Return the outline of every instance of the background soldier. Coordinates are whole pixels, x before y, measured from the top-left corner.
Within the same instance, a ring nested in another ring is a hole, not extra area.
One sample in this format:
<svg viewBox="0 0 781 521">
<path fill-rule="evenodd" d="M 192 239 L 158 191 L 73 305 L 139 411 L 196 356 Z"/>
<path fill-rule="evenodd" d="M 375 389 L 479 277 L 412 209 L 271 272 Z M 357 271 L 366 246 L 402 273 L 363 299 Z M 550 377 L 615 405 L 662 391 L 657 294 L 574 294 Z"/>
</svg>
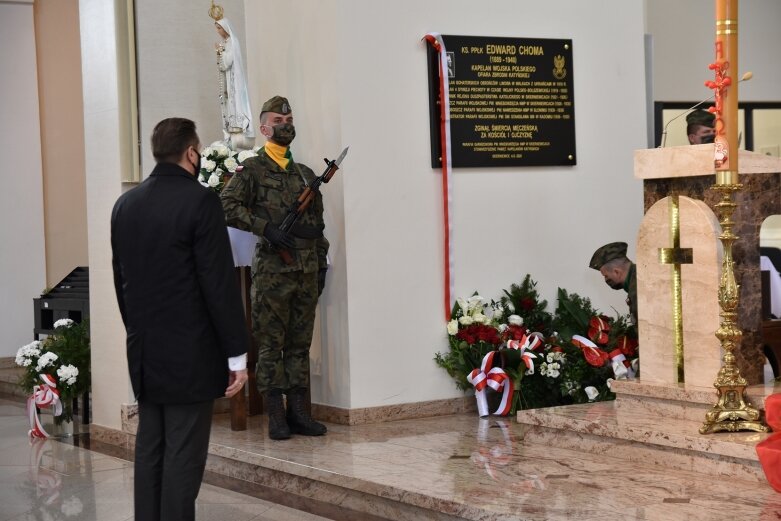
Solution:
<svg viewBox="0 0 781 521">
<path fill-rule="evenodd" d="M 714 122 L 715 118 L 714 114 L 705 110 L 697 109 L 686 116 L 687 128 L 686 132 L 690 144 L 702 144 L 713 143 L 715 138 Z"/>
<path fill-rule="evenodd" d="M 595 251 L 588 266 L 598 271 L 603 275 L 606 284 L 615 290 L 624 289 L 627 293 L 627 303 L 630 309 L 630 313 L 635 324 L 637 323 L 637 288 L 636 265 L 626 257 L 628 244 L 623 242 L 615 242 L 604 245 Z"/>
<path fill-rule="evenodd" d="M 268 433 L 271 439 L 288 439 L 292 433 L 314 436 L 326 434 L 326 427 L 310 418 L 305 406 L 309 383 L 309 348 L 311 344 L 316 304 L 325 283 L 328 243 L 324 236 L 323 206 L 321 194 L 317 192 L 313 203 L 300 217 L 288 234 L 278 229 L 279 225 L 298 196 L 316 177 L 311 169 L 293 160 L 289 146 L 295 136 L 292 111 L 286 98 L 275 96 L 263 105 L 260 117 L 260 132 L 268 141 L 256 156 L 243 162 L 244 169 L 233 177 L 221 194 L 228 225 L 254 233 L 260 237 L 253 264 L 252 300 L 253 332 L 258 349 L 257 383 L 259 391 L 264 393 L 269 419 Z M 287 265 L 279 255 L 279 250 L 288 250 L 294 261 Z M 283 405 L 283 394 L 287 395 L 287 412 Z"/>
</svg>

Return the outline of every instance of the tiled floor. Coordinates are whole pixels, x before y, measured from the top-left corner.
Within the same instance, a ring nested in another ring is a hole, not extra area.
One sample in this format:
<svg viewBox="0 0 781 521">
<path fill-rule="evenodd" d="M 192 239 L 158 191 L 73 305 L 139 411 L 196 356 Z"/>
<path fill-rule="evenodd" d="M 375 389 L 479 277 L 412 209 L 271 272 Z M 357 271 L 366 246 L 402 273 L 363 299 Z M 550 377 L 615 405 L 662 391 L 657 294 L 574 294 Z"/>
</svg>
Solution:
<svg viewBox="0 0 781 521">
<path fill-rule="evenodd" d="M 81 448 L 70 443 L 51 440 L 29 440 L 26 435 L 28 427 L 23 404 L 0 398 L 0 521 L 124 521 L 133 519 L 133 465 L 128 461 Z M 326 521 L 325 517 L 320 517 L 204 483 L 197 501 L 197 521 Z"/>
<path fill-rule="evenodd" d="M 226 418 L 216 418 L 210 453 L 319 482 L 430 510 L 432 516 L 410 517 L 404 519 L 433 519 L 436 512 L 479 521 L 540 520 L 649 520 L 660 521 L 693 520 L 781 520 L 781 497 L 765 481 L 744 481 L 686 470 L 675 470 L 645 463 L 631 463 L 615 453 L 620 447 L 598 455 L 574 448 L 565 449 L 524 439 L 527 427 L 506 419 L 479 420 L 475 415 L 467 414 L 355 426 L 329 425 L 328 435 L 320 438 L 295 437 L 285 442 L 273 442 L 263 437 L 264 417 L 252 417 L 248 431 L 231 432 Z M 394 519 L 378 505 L 376 514 L 383 517 Z M 333 503 L 343 501 L 344 494 L 333 494 Z M 306 493 L 314 494 L 316 487 L 307 482 Z"/>
<path fill-rule="evenodd" d="M 296 437 L 280 443 L 265 438 L 265 417 L 252 417 L 248 431 L 230 432 L 227 415 L 216 416 L 212 436 L 212 470 L 220 471 L 243 468 L 247 475 L 233 477 L 250 480 L 265 470 L 268 487 L 280 487 L 340 508 L 348 508 L 352 492 L 369 498 L 373 516 L 406 521 L 461 518 L 485 521 L 539 520 L 637 521 L 716 520 L 781 520 L 781 497 L 764 482 L 738 480 L 629 462 L 609 452 L 598 454 L 526 441 L 524 426 L 509 420 L 481 420 L 469 414 L 357 426 L 329 425 L 329 435 L 317 438 Z M 28 442 L 26 421 L 20 403 L 0 400 L 0 520 L 83 520 L 118 521 L 132 519 L 132 465 L 122 459 L 56 441 Z M 198 502 L 198 520 L 241 520 L 309 521 L 325 518 L 214 486 L 204 484 Z M 393 507 L 409 505 L 428 513 L 391 515 Z M 325 514 L 330 519 L 352 521 L 361 517 Z"/>
</svg>

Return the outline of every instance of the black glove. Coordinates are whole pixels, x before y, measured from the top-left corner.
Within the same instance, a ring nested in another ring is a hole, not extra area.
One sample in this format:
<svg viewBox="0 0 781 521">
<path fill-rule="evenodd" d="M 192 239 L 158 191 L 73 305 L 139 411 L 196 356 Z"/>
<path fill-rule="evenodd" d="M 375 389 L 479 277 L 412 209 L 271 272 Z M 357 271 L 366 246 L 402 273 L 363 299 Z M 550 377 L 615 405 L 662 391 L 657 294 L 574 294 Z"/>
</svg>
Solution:
<svg viewBox="0 0 781 521">
<path fill-rule="evenodd" d="M 274 226 L 269 222 L 265 227 L 263 233 L 264 237 L 270 242 L 272 246 L 278 249 L 292 249 L 294 246 L 294 241 L 287 233 Z"/>
<path fill-rule="evenodd" d="M 327 270 L 327 268 L 323 268 L 319 270 L 318 275 L 318 296 L 320 296 L 325 286 Z"/>
</svg>

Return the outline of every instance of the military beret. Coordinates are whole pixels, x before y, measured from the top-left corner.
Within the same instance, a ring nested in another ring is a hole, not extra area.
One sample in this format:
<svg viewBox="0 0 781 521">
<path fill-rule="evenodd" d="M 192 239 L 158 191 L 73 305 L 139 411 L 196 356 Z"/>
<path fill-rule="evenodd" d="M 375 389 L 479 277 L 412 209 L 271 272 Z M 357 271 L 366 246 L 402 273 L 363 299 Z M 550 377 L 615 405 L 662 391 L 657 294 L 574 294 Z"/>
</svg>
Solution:
<svg viewBox="0 0 781 521">
<path fill-rule="evenodd" d="M 261 113 L 266 112 L 272 112 L 281 114 L 286 115 L 291 112 L 291 108 L 289 103 L 287 99 L 283 97 L 279 96 L 274 96 L 264 103 L 261 110 Z"/>
<path fill-rule="evenodd" d="M 715 116 L 714 114 L 708 111 L 702 109 L 698 109 L 693 111 L 686 116 L 686 121 L 688 125 L 695 124 L 703 125 L 704 126 L 713 127 Z"/>
<path fill-rule="evenodd" d="M 628 245 L 624 242 L 614 242 L 605 245 L 597 249 L 590 260 L 589 267 L 596 270 L 600 270 L 603 265 L 612 260 L 626 257 Z"/>
</svg>

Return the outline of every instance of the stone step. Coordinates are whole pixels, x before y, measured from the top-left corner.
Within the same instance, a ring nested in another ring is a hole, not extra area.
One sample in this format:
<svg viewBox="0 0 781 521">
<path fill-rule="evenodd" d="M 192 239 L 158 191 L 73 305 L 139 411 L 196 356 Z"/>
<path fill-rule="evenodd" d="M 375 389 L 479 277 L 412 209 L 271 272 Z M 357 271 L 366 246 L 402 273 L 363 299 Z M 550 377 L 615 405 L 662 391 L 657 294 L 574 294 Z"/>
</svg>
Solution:
<svg viewBox="0 0 781 521">
<path fill-rule="evenodd" d="M 616 401 L 521 411 L 517 416 L 518 422 L 524 425 L 524 440 L 530 443 L 543 443 L 562 448 L 586 451 L 636 463 L 657 465 L 661 467 L 753 481 L 766 481 L 755 451 L 756 444 L 770 435 L 755 432 L 722 433 L 702 435 L 698 431 L 703 419 L 695 420 L 676 418 L 654 412 L 653 408 L 641 407 L 631 408 L 632 403 L 620 403 Z"/>
<path fill-rule="evenodd" d="M 28 396 L 19 386 L 18 382 L 25 369 L 17 366 L 10 367 L 0 368 L 0 393 L 9 396 L 19 398 Z"/>
<path fill-rule="evenodd" d="M 700 387 L 683 384 L 669 385 L 650 382 L 644 382 L 640 379 L 615 381 L 610 388 L 617 394 L 617 408 L 624 410 L 643 410 L 647 414 L 655 416 L 701 422 L 705 419 L 705 414 L 716 403 L 718 395 L 714 387 Z M 746 387 L 746 399 L 754 406 L 764 411 L 764 402 L 767 396 L 781 391 L 781 383 L 777 387 L 772 383 L 766 384 Z"/>
</svg>

